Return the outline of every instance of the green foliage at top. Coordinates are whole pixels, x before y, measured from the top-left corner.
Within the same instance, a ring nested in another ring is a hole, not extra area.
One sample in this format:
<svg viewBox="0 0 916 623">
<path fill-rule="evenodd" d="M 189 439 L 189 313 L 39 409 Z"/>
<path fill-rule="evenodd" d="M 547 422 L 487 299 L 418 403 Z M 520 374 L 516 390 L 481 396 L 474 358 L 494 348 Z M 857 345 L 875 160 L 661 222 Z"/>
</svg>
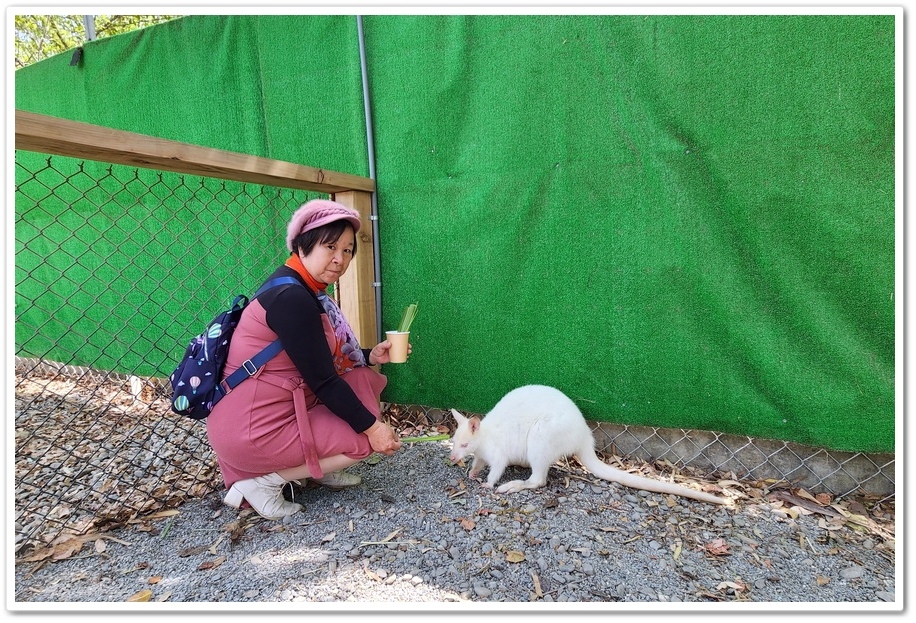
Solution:
<svg viewBox="0 0 916 623">
<path fill-rule="evenodd" d="M 82 15 L 15 15 L 15 53 L 14 60 L 15 70 L 63 52 L 76 48 L 86 41 L 87 35 Z M 164 22 L 181 16 L 167 15 L 97 15 L 92 17 L 94 21 L 96 39 L 133 31 Z"/>
</svg>

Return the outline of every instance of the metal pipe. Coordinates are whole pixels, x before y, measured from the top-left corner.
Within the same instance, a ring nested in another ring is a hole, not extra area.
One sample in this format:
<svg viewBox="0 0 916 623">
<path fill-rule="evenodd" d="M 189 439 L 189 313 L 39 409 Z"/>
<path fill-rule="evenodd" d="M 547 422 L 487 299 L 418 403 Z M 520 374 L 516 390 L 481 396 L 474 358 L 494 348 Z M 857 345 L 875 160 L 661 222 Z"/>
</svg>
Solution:
<svg viewBox="0 0 916 623">
<path fill-rule="evenodd" d="M 369 174 L 370 179 L 376 180 L 373 130 L 367 71 L 362 15 L 356 15 L 359 45 L 360 61 L 367 139 Z M 376 182 L 376 189 L 371 195 L 371 210 L 370 219 L 372 227 L 374 262 L 374 277 L 373 286 L 375 290 L 377 333 L 377 341 L 381 343 L 383 334 L 382 320 L 380 251 L 378 222 L 377 187 Z"/>
<path fill-rule="evenodd" d="M 86 41 L 92 41 L 96 39 L 96 36 L 94 15 L 82 15 L 83 23 L 86 33 Z"/>
</svg>

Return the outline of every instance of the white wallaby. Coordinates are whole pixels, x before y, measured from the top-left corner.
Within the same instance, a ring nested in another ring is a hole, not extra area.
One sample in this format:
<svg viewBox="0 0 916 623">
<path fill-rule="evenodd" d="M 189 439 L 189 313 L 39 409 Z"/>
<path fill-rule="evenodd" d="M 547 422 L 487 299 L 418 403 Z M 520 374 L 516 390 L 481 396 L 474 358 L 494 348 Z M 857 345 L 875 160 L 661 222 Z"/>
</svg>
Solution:
<svg viewBox="0 0 916 623">
<path fill-rule="evenodd" d="M 526 480 L 514 480 L 498 486 L 497 493 L 511 493 L 545 486 L 550 466 L 562 458 L 573 456 L 592 474 L 602 479 L 637 489 L 680 496 L 715 504 L 729 504 L 726 499 L 679 485 L 650 479 L 615 468 L 601 461 L 596 455 L 594 438 L 582 413 L 572 400 L 556 388 L 540 385 L 528 385 L 513 390 L 506 394 L 482 420 L 476 417 L 467 418 L 452 408 L 457 425 L 452 441 L 451 462 L 456 463 L 473 454 L 470 476 L 476 480 L 481 469 L 489 464 L 488 478 L 483 486 L 493 488 L 509 465 L 531 467 L 531 476 Z"/>
</svg>

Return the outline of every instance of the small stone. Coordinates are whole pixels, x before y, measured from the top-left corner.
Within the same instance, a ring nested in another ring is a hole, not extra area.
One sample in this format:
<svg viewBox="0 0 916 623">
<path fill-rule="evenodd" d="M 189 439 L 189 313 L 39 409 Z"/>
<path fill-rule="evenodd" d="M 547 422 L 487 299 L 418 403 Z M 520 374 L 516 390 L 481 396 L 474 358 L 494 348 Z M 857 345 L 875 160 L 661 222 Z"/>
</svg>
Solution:
<svg viewBox="0 0 916 623">
<path fill-rule="evenodd" d="M 488 597 L 492 595 L 492 591 L 488 588 L 482 585 L 475 584 L 473 588 L 475 594 L 479 597 L 484 598 Z"/>
<path fill-rule="evenodd" d="M 877 591 L 876 596 L 883 601 L 887 602 L 891 602 L 895 601 L 895 593 L 886 591 Z"/>
<path fill-rule="evenodd" d="M 845 579 L 854 579 L 863 577 L 865 573 L 864 567 L 856 565 L 854 565 L 844 569 L 840 571 L 840 576 Z"/>
</svg>

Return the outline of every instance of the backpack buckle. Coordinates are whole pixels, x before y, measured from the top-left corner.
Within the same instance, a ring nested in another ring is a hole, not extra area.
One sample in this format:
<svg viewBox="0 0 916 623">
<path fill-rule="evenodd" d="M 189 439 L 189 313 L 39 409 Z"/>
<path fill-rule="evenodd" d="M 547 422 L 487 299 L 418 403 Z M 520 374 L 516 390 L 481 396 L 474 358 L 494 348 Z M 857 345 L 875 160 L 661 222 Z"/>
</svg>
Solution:
<svg viewBox="0 0 916 623">
<path fill-rule="evenodd" d="M 242 363 L 241 368 L 244 368 L 247 373 L 249 377 L 254 375 L 258 370 L 257 366 L 253 363 L 251 359 L 249 359 Z"/>
</svg>

